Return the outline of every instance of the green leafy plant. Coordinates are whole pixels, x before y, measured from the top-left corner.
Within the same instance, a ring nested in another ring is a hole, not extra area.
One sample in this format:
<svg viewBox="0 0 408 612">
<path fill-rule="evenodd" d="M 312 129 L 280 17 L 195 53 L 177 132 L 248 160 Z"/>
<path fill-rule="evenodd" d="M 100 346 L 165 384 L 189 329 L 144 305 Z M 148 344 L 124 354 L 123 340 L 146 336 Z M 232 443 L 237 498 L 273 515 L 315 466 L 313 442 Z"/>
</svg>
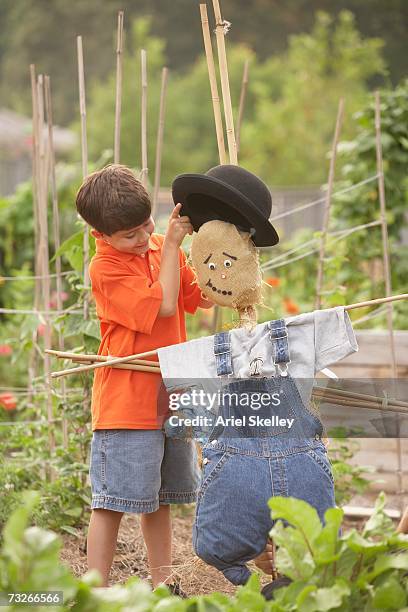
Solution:
<svg viewBox="0 0 408 612">
<path fill-rule="evenodd" d="M 135 578 L 109 589 L 95 588 L 100 583 L 98 573 L 92 571 L 77 579 L 59 559 L 61 539 L 53 533 L 37 527 L 28 527 L 30 517 L 39 501 L 39 493 L 26 492 L 19 506 L 8 520 L 3 532 L 3 542 L 0 554 L 0 589 L 6 593 L 26 591 L 62 591 L 64 602 L 62 606 L 48 606 L 43 610 L 72 610 L 76 612 L 126 612 L 132 610 L 147 612 L 284 612 L 288 611 L 315 612 L 334 610 L 345 612 L 374 612 L 378 610 L 402 610 L 406 608 L 408 593 L 408 537 L 395 533 L 391 521 L 384 512 L 384 496 L 379 496 L 373 516 L 367 522 L 362 533 L 352 530 L 343 536 L 338 534 L 342 519 L 342 511 L 336 507 L 325 512 L 326 524 L 322 526 L 315 510 L 305 502 L 292 498 L 275 497 L 269 501 L 273 517 L 291 524 L 287 527 L 278 519 L 271 533 L 279 547 L 277 554 L 278 569 L 293 580 L 292 584 L 275 592 L 275 600 L 267 602 L 260 593 L 260 580 L 257 574 L 252 575 L 246 585 L 238 588 L 233 596 L 215 592 L 208 595 L 197 595 L 184 600 L 171 595 L 166 587 L 160 586 L 152 592 L 147 583 Z M 32 606 L 11 607 L 7 609 L 27 609 Z"/>
<path fill-rule="evenodd" d="M 325 514 L 325 526 L 321 524 L 316 510 L 302 500 L 278 497 L 270 499 L 269 504 L 274 519 L 281 519 L 290 524 L 286 527 L 282 520 L 278 520 L 271 531 L 271 536 L 279 547 L 277 554 L 277 566 L 280 572 L 292 579 L 291 585 L 276 592 L 276 600 L 269 609 L 278 612 L 297 610 L 304 612 L 314 612 L 330 610 L 354 611 L 401 610 L 408 604 L 408 536 L 396 533 L 391 520 L 384 511 L 385 497 L 382 493 L 377 500 L 374 512 L 360 533 L 353 529 L 339 536 L 343 515 L 342 509 L 336 508 L 328 509 Z"/>
</svg>

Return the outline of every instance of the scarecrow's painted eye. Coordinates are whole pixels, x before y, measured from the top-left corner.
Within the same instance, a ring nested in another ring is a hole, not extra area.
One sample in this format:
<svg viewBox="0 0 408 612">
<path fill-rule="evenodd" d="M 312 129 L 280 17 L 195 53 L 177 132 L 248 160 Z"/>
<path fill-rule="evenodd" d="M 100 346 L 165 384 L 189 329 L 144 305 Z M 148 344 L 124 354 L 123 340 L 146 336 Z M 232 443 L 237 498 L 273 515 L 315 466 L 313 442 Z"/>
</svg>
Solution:
<svg viewBox="0 0 408 612">
<path fill-rule="evenodd" d="M 212 262 L 211 261 L 208 265 L 209 269 L 211 270 L 215 270 L 216 268 L 216 264 Z"/>
<path fill-rule="evenodd" d="M 228 259 L 224 260 L 224 265 L 227 269 L 228 268 L 232 266 L 232 262 Z"/>
</svg>

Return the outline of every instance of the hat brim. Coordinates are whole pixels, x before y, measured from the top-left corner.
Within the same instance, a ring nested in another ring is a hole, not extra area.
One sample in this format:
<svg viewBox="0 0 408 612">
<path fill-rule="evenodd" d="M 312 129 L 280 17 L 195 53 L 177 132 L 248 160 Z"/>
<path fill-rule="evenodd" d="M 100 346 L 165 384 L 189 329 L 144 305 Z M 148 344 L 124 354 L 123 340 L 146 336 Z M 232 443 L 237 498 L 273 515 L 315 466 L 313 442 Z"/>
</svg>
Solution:
<svg viewBox="0 0 408 612">
<path fill-rule="evenodd" d="M 231 223 L 247 231 L 254 227 L 255 232 L 252 236 L 253 243 L 259 247 L 273 246 L 279 242 L 279 237 L 275 229 L 246 196 L 233 187 L 216 178 L 200 174 L 184 174 L 176 177 L 172 186 L 172 192 L 174 204 L 181 203 L 182 207 L 180 214 L 189 216 L 195 232 L 206 222 L 213 220 L 220 220 Z"/>
</svg>

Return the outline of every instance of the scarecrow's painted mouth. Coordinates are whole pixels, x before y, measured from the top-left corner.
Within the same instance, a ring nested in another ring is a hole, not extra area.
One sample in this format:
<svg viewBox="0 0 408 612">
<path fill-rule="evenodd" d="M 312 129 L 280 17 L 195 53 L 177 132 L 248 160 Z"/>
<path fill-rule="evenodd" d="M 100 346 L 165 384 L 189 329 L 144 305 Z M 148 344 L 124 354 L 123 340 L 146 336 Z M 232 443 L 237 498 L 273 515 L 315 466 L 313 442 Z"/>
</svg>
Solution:
<svg viewBox="0 0 408 612">
<path fill-rule="evenodd" d="M 212 284 L 210 278 L 206 285 L 207 286 L 208 286 L 215 292 L 225 295 L 232 295 L 232 292 L 230 291 L 222 290 L 218 289 Z"/>
</svg>

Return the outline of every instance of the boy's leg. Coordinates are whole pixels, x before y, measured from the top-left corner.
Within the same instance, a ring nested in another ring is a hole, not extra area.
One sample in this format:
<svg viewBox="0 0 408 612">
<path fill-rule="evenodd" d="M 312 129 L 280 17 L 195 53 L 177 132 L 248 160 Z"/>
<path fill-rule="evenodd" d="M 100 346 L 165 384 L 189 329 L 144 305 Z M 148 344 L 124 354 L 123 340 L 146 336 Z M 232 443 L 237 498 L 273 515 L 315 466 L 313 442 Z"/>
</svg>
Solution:
<svg viewBox="0 0 408 612">
<path fill-rule="evenodd" d="M 172 573 L 172 540 L 170 505 L 160 505 L 158 510 L 154 512 L 141 515 L 141 527 L 147 550 L 149 566 L 154 589 L 160 583 L 167 582 Z"/>
<path fill-rule="evenodd" d="M 118 530 L 123 513 L 104 509 L 94 509 L 92 512 L 89 526 L 87 542 L 87 550 L 88 568 L 98 570 L 102 577 L 102 586 L 106 587 L 108 585 L 109 573 L 111 568 L 116 547 Z"/>
</svg>

